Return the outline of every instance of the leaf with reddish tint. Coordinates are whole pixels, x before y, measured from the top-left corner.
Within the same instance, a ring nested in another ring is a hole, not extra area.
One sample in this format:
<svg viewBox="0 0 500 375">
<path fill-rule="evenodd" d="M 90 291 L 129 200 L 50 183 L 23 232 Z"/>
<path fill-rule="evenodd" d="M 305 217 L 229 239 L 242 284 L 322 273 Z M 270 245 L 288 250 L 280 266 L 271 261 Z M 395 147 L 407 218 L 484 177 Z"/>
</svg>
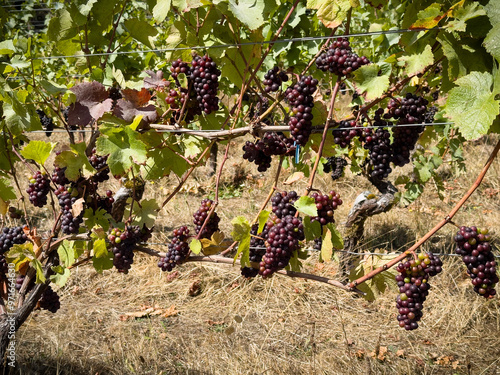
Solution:
<svg viewBox="0 0 500 375">
<path fill-rule="evenodd" d="M 145 73 L 146 73 L 150 76 L 144 78 L 144 88 L 149 89 L 151 88 L 156 89 L 164 87 L 168 87 L 170 84 L 170 82 L 164 79 L 163 76 L 163 72 L 161 71 L 157 71 L 156 73 L 150 70 L 146 70 Z"/>
<path fill-rule="evenodd" d="M 76 102 L 71 105 L 68 114 L 68 125 L 79 125 L 84 126 L 90 123 L 92 119 L 97 120 L 103 116 L 105 112 L 112 110 L 112 100 L 108 98 L 108 93 L 105 87 L 100 83 L 96 81 L 92 82 L 84 82 L 75 86 L 70 89 L 76 95 Z"/>
<path fill-rule="evenodd" d="M 115 116 L 128 122 L 132 121 L 136 116 L 141 115 L 146 123 L 153 123 L 158 117 L 155 106 L 152 104 L 145 106 L 151 98 L 149 91 L 144 88 L 140 91 L 133 89 L 126 89 L 122 91 L 123 98 L 118 100 L 113 112 Z"/>
</svg>

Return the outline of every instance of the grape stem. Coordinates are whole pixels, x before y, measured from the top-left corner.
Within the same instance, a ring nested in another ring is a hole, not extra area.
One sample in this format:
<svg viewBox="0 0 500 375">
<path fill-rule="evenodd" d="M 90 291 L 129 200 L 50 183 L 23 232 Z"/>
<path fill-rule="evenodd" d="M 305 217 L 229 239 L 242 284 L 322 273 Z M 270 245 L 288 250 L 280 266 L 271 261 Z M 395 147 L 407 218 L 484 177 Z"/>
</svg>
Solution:
<svg viewBox="0 0 500 375">
<path fill-rule="evenodd" d="M 382 266 L 353 281 L 348 285 L 352 288 L 366 281 L 371 279 L 378 274 L 392 267 L 414 252 L 432 236 L 446 224 L 451 222 L 451 220 L 479 186 L 488 170 L 496 157 L 500 149 L 500 140 L 491 153 L 486 163 L 473 184 L 461 199 L 449 213 L 449 214 L 438 223 L 433 228 L 411 247 L 403 253 Z"/>
</svg>

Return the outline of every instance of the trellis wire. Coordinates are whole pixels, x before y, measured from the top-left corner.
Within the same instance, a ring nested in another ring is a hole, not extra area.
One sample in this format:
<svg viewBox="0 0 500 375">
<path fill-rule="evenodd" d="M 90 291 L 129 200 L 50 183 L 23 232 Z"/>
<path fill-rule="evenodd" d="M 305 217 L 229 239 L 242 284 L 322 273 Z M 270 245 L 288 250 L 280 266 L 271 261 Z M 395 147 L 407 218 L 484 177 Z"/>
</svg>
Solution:
<svg viewBox="0 0 500 375">
<path fill-rule="evenodd" d="M 262 41 L 260 42 L 247 42 L 231 44 L 226 44 L 207 46 L 200 46 L 182 47 L 144 50 L 134 51 L 120 51 L 84 54 L 78 55 L 62 55 L 37 57 L 33 60 L 47 60 L 54 59 L 77 58 L 97 56 L 123 55 L 132 54 L 154 53 L 163 52 L 171 52 L 191 50 L 205 49 L 226 48 L 224 49 L 253 45 L 265 45 L 270 44 L 311 41 L 319 40 L 336 39 L 346 37 L 359 37 L 402 33 L 439 30 L 446 29 L 444 27 L 436 27 L 431 29 L 427 28 L 411 29 L 402 29 L 379 31 L 341 35 L 292 38 Z"/>
</svg>

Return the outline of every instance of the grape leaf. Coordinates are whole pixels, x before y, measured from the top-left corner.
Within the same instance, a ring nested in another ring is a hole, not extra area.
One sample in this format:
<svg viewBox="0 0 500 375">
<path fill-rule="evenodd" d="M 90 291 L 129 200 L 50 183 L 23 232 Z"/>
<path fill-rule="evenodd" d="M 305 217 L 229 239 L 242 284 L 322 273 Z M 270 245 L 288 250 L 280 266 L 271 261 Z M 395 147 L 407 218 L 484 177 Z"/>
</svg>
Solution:
<svg viewBox="0 0 500 375">
<path fill-rule="evenodd" d="M 62 287 L 65 285 L 69 278 L 71 273 L 69 269 L 60 265 L 58 266 L 52 267 L 52 271 L 56 273 L 50 276 L 50 280 L 56 284 L 57 286 Z"/>
<path fill-rule="evenodd" d="M 44 273 L 43 266 L 39 260 L 35 258 L 30 261 L 30 266 L 34 268 L 36 271 L 36 283 L 38 284 L 45 283 L 46 279 Z"/>
<path fill-rule="evenodd" d="M 307 8 L 312 9 L 316 9 L 318 18 L 326 27 L 330 28 L 334 28 L 338 26 L 343 22 L 347 15 L 347 13 L 351 8 L 351 4 L 349 0 L 307 0 Z"/>
<path fill-rule="evenodd" d="M 93 241 L 93 265 L 97 272 L 102 273 L 103 270 L 111 269 L 113 266 L 113 253 L 107 250 L 105 239 L 97 239 Z"/>
<path fill-rule="evenodd" d="M 262 233 L 263 229 L 266 224 L 271 212 L 266 210 L 262 210 L 259 214 L 258 218 L 258 222 L 259 224 L 257 233 Z"/>
<path fill-rule="evenodd" d="M 112 217 L 105 209 L 99 208 L 95 211 L 89 207 L 85 211 L 83 216 L 85 220 L 85 224 L 89 230 L 96 226 L 101 227 L 106 231 L 108 230 L 110 225 L 110 221 Z"/>
<path fill-rule="evenodd" d="M 145 224 L 147 228 L 151 228 L 154 226 L 159 207 L 157 200 L 153 198 L 148 200 L 142 200 L 139 207 L 138 203 L 134 205 L 133 209 L 133 213 L 135 217 L 133 223 L 141 227 Z"/>
<path fill-rule="evenodd" d="M 389 77 L 386 75 L 378 75 L 380 68 L 375 64 L 369 64 L 361 67 L 354 72 L 355 85 L 357 88 L 359 93 L 366 93 L 366 100 L 372 100 L 379 97 L 388 89 L 389 85 Z"/>
<path fill-rule="evenodd" d="M 69 39 L 77 35 L 78 31 L 77 25 L 74 21 L 70 12 L 65 8 L 57 9 L 54 16 L 50 18 L 47 34 L 49 40 L 54 41 L 59 41 Z"/>
<path fill-rule="evenodd" d="M 325 229 L 326 233 L 324 238 L 322 242 L 320 253 L 320 258 L 319 260 L 323 262 L 323 261 L 328 262 L 332 260 L 334 255 L 334 247 L 332 242 L 332 238 L 329 234 L 330 232 L 326 227 Z"/>
<path fill-rule="evenodd" d="M 4 178 L 0 178 L 0 198 L 4 200 L 4 201 L 13 200 L 17 198 L 14 188 L 10 185 L 10 181 Z"/>
<path fill-rule="evenodd" d="M 86 147 L 85 142 L 81 142 L 74 144 L 70 145 L 72 151 L 62 151 L 55 159 L 54 164 L 60 168 L 66 168 L 65 175 L 68 179 L 72 181 L 76 181 L 82 173 L 84 177 L 88 177 L 96 173 L 96 171 L 91 165 L 85 153 Z"/>
<path fill-rule="evenodd" d="M 163 73 L 164 72 L 160 71 L 155 72 L 150 70 L 146 70 L 145 73 L 146 73 L 150 76 L 144 78 L 144 88 L 149 89 L 153 88 L 155 90 L 159 88 L 169 87 L 170 86 L 170 82 L 163 78 Z"/>
<path fill-rule="evenodd" d="M 71 105 L 68 114 L 68 125 L 79 125 L 84 126 L 90 123 L 92 119 L 97 120 L 101 118 L 106 111 L 111 111 L 113 102 L 108 96 L 109 95 L 104 85 L 96 81 L 91 82 L 83 82 L 69 89 L 76 95 L 76 102 Z"/>
<path fill-rule="evenodd" d="M 306 216 L 303 221 L 304 231 L 305 236 L 307 241 L 311 241 L 322 236 L 322 231 L 320 223 L 317 220 L 312 222 L 310 216 Z"/>
<path fill-rule="evenodd" d="M 275 9 L 276 5 L 275 0 L 228 0 L 228 5 L 229 9 L 237 19 L 247 26 L 250 30 L 254 30 L 262 26 L 271 12 Z"/>
<path fill-rule="evenodd" d="M 217 254 L 227 249 L 232 243 L 232 241 L 228 239 L 225 239 L 224 233 L 219 231 L 215 231 L 212 235 L 210 239 L 203 238 L 200 241 L 202 245 L 202 251 L 204 255 L 208 256 L 212 255 Z"/>
<path fill-rule="evenodd" d="M 202 245 L 199 239 L 193 239 L 190 243 L 189 245 L 191 252 L 197 255 L 201 252 L 202 248 Z"/>
<path fill-rule="evenodd" d="M 171 0 L 158 0 L 152 11 L 154 20 L 159 23 L 163 22 L 167 16 L 170 10 L 171 4 Z"/>
<path fill-rule="evenodd" d="M 124 20 L 124 26 L 129 32 L 132 37 L 133 38 L 151 48 L 155 48 L 154 40 L 158 32 L 155 27 L 151 26 L 148 22 L 137 19 L 132 18 Z"/>
<path fill-rule="evenodd" d="M 492 25 L 491 29 L 484 40 L 484 45 L 487 51 L 497 59 L 497 61 L 500 61 L 500 0 L 491 0 L 485 7 L 486 12 Z"/>
<path fill-rule="evenodd" d="M 240 263 L 242 267 L 249 265 L 249 252 L 251 235 L 250 234 L 251 227 L 247 219 L 241 216 L 240 216 L 233 219 L 231 223 L 233 224 L 233 230 L 231 233 L 233 240 L 239 242 L 238 246 L 238 250 L 234 258 L 235 262 L 241 253 Z"/>
<path fill-rule="evenodd" d="M 294 207 L 300 212 L 306 215 L 314 217 L 318 215 L 315 200 L 314 198 L 306 196 L 302 196 L 294 203 Z"/>
<path fill-rule="evenodd" d="M 3 115 L 5 118 L 5 123 L 7 127 L 14 135 L 18 135 L 25 131 L 29 131 L 42 130 L 42 128 L 39 117 L 33 104 L 21 102 L 16 95 L 10 93 L 2 95 L 3 105 Z"/>
<path fill-rule="evenodd" d="M 107 161 L 110 170 L 113 175 L 123 175 L 130 170 L 132 166 L 145 163 L 147 159 L 146 152 L 146 148 L 143 142 L 139 140 L 139 133 L 132 130 L 130 126 L 116 128 L 112 127 L 102 127 L 100 131 L 104 134 L 97 139 L 96 146 L 98 155 L 104 155 L 109 154 Z"/>
<path fill-rule="evenodd" d="M 467 21 L 474 18 L 481 16 L 486 15 L 484 8 L 476 2 L 469 4 L 464 7 L 462 1 L 453 6 L 452 13 L 454 19 L 446 25 L 447 30 L 452 31 L 458 31 L 465 32 L 467 28 Z M 456 6 L 460 4 L 461 6 Z"/>
<path fill-rule="evenodd" d="M 68 267 L 74 264 L 75 260 L 76 258 L 77 260 L 77 254 L 75 249 L 75 245 L 74 241 L 70 241 L 64 240 L 62 244 L 61 243 L 57 250 L 59 257 L 60 262 L 63 266 Z"/>
<path fill-rule="evenodd" d="M 443 5 L 437 3 L 433 3 L 425 9 L 418 12 L 417 17 L 417 21 L 410 28 L 432 28 L 438 25 L 439 22 L 445 17 L 446 17 L 446 13 L 442 14 L 441 11 L 441 6 Z"/>
<path fill-rule="evenodd" d="M 26 145 L 20 152 L 24 158 L 33 160 L 40 165 L 44 165 L 45 162 L 56 145 L 56 143 L 52 143 L 41 141 L 33 140 Z"/>
<path fill-rule="evenodd" d="M 290 257 L 289 266 L 286 267 L 287 270 L 290 270 L 294 272 L 300 272 L 302 267 L 302 263 L 300 262 L 299 257 L 298 251 L 294 251 L 291 258 Z"/>
<path fill-rule="evenodd" d="M 499 105 L 500 101 L 495 100 L 495 95 L 492 91 L 493 79 L 490 73 L 486 72 L 482 73 L 474 71 L 467 75 L 460 78 L 454 82 L 459 86 L 452 89 L 449 93 L 445 106 L 446 112 L 446 116 L 452 120 L 459 129 L 463 136 L 468 140 L 476 139 L 487 133 L 489 128 L 499 112 Z"/>
<path fill-rule="evenodd" d="M 330 237 L 332 242 L 332 246 L 337 249 L 343 249 L 344 247 L 344 243 L 342 237 L 340 233 L 337 229 L 335 225 L 336 224 L 330 223 L 328 225 L 327 223 L 327 228 L 330 234 Z"/>
<path fill-rule="evenodd" d="M 113 112 L 113 114 L 119 118 L 129 122 L 133 121 L 135 117 L 141 115 L 146 123 L 153 123 L 158 117 L 155 106 L 152 104 L 146 105 L 152 96 L 145 87 L 140 91 L 133 89 L 126 89 L 122 90 L 123 98 L 118 100 Z"/>
<path fill-rule="evenodd" d="M 409 55 L 405 55 L 398 58 L 398 61 L 404 61 L 406 68 L 406 75 L 412 75 L 420 73 L 429 65 L 433 64 L 434 60 L 434 56 L 433 54 L 431 45 L 427 44 L 424 49 L 421 53 L 416 53 Z"/>
</svg>

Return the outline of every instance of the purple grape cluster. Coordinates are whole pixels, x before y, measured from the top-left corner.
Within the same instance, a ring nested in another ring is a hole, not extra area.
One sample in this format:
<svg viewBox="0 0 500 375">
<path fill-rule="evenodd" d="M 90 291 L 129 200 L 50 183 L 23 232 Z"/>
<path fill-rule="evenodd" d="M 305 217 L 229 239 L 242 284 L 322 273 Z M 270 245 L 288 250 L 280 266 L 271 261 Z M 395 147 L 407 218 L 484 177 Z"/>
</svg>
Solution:
<svg viewBox="0 0 500 375">
<path fill-rule="evenodd" d="M 293 115 L 289 121 L 289 123 L 292 139 L 302 146 L 306 145 L 312 130 L 312 118 L 313 120 L 312 110 L 314 105 L 313 94 L 317 88 L 318 80 L 313 78 L 310 76 L 302 76 L 299 82 L 296 83 L 293 87 L 289 87 L 285 92 L 285 96 L 292 108 Z"/>
<path fill-rule="evenodd" d="M 369 157 L 371 168 L 371 177 L 378 180 L 381 180 L 388 177 L 392 170 L 390 167 L 390 163 L 393 155 L 390 139 L 390 132 L 386 129 L 382 128 L 378 128 L 373 132 L 368 132 L 365 134 L 371 134 L 366 136 L 365 141 L 364 148 L 369 150 Z"/>
<path fill-rule="evenodd" d="M 89 157 L 89 161 L 92 166 L 97 172 L 92 178 L 95 182 L 100 183 L 98 182 L 103 182 L 109 179 L 109 173 L 110 169 L 107 163 L 108 156 L 110 155 L 98 156 L 94 147 L 91 152 L 91 156 Z"/>
<path fill-rule="evenodd" d="M 218 80 L 221 73 L 219 69 L 217 69 L 216 63 L 207 55 L 203 56 L 195 56 L 192 61 L 191 66 L 192 66 L 190 76 L 192 83 L 200 109 L 207 115 L 219 109 L 219 100 L 217 96 L 218 84 Z"/>
<path fill-rule="evenodd" d="M 267 93 L 272 92 L 276 92 L 281 88 L 282 82 L 288 81 L 288 77 L 285 72 L 280 70 L 278 66 L 275 66 L 267 72 L 264 76 L 263 84 L 265 85 L 265 90 Z"/>
<path fill-rule="evenodd" d="M 266 251 L 265 241 L 264 238 L 266 238 L 268 234 L 268 228 L 266 224 L 263 229 L 262 233 L 258 233 L 258 227 L 259 227 L 258 223 L 253 225 L 250 232 L 252 236 L 250 241 L 249 258 L 250 262 L 260 263 Z M 259 269 L 251 267 L 241 267 L 241 275 L 246 278 L 251 278 L 256 277 L 259 273 Z"/>
<path fill-rule="evenodd" d="M 23 284 L 26 277 L 25 275 L 18 275 L 16 278 L 15 285 L 15 289 L 19 292 L 21 289 Z M 30 282 L 27 288 L 26 293 L 28 293 L 35 285 L 35 278 L 31 278 Z"/>
<path fill-rule="evenodd" d="M 352 121 L 340 121 L 338 125 L 338 129 L 333 129 L 332 133 L 334 138 L 334 142 L 342 148 L 348 147 L 350 145 L 353 138 L 358 137 L 362 134 L 362 127 L 356 123 L 353 119 Z"/>
<path fill-rule="evenodd" d="M 396 305 L 399 314 L 397 317 L 400 327 L 410 330 L 418 329 L 418 322 L 422 316 L 423 303 L 426 299 L 430 287 L 429 278 L 438 274 L 442 271 L 442 263 L 438 256 L 428 253 L 427 254 L 421 253 L 415 261 L 415 259 L 401 263 L 396 267 L 399 273 L 396 277 L 396 281 L 400 292 L 396 299 Z"/>
<path fill-rule="evenodd" d="M 30 179 L 28 187 L 26 191 L 29 195 L 29 199 L 32 204 L 36 207 L 43 207 L 47 202 L 47 196 L 50 191 L 50 179 L 43 173 L 37 171 L 34 176 Z"/>
<path fill-rule="evenodd" d="M 189 245 L 187 241 L 189 237 L 189 229 L 185 225 L 173 231 L 173 238 L 168 246 L 168 250 L 165 257 L 162 257 L 158 263 L 158 267 L 160 267 L 162 271 L 166 272 L 166 271 L 170 272 L 177 265 L 181 264 L 185 260 L 189 253 Z"/>
<path fill-rule="evenodd" d="M 0 233 L 0 253 L 2 255 L 10 249 L 13 245 L 18 244 L 24 244 L 28 239 L 22 227 L 4 227 Z"/>
<path fill-rule="evenodd" d="M 272 212 L 280 219 L 286 216 L 292 215 L 292 216 L 296 214 L 296 209 L 293 205 L 297 200 L 299 198 L 297 192 L 293 191 L 288 192 L 284 191 L 282 192 L 278 192 L 273 196 L 271 200 L 272 206 Z"/>
<path fill-rule="evenodd" d="M 107 249 L 114 254 L 113 263 L 114 267 L 120 272 L 127 274 L 133 263 L 134 254 L 134 250 L 138 242 L 146 241 L 151 235 L 151 231 L 147 229 L 142 230 L 139 226 L 135 225 L 136 226 L 127 226 L 124 231 L 118 228 L 113 228 L 108 236 L 109 244 Z"/>
<path fill-rule="evenodd" d="M 12 219 L 19 219 L 22 217 L 23 213 L 21 210 L 14 208 L 16 207 L 10 206 L 8 210 L 9 216 Z"/>
<path fill-rule="evenodd" d="M 360 57 L 352 51 L 350 44 L 347 38 L 337 38 L 332 44 L 327 51 L 322 53 L 316 60 L 316 64 L 317 68 L 323 71 L 328 71 L 338 76 L 348 76 L 348 75 L 362 66 L 371 63 L 365 56 Z"/>
<path fill-rule="evenodd" d="M 194 219 L 195 231 L 198 235 L 204 223 L 213 204 L 213 201 L 209 199 L 203 199 L 201 203 L 200 207 L 193 215 Z M 199 238 L 210 238 L 215 232 L 219 230 L 219 225 L 220 219 L 216 212 L 214 211 L 208 221 Z"/>
<path fill-rule="evenodd" d="M 340 157 L 330 157 L 326 159 L 328 160 L 327 161 L 323 166 L 323 170 L 326 174 L 331 172 L 331 177 L 333 181 L 334 181 L 342 177 L 344 170 L 345 166 L 347 166 L 347 162 L 344 158 Z"/>
<path fill-rule="evenodd" d="M 107 190 L 105 196 L 103 197 L 98 196 L 97 199 L 97 208 L 105 210 L 107 213 L 111 214 L 114 201 L 113 195 L 113 191 Z"/>
<path fill-rule="evenodd" d="M 295 153 L 295 147 L 292 140 L 288 138 L 282 133 L 270 132 L 266 132 L 263 137 L 263 138 L 254 142 L 247 141 L 243 147 L 244 152 L 243 157 L 244 159 L 255 163 L 258 167 L 258 172 L 264 172 L 271 167 L 272 155 L 285 155 L 290 156 Z"/>
<path fill-rule="evenodd" d="M 58 294 L 49 286 L 45 289 L 45 290 L 41 297 L 39 301 L 39 308 L 47 310 L 52 313 L 56 313 L 59 310 L 60 306 L 60 302 Z"/>
<path fill-rule="evenodd" d="M 170 108 L 175 109 L 170 120 L 171 124 L 181 123 L 183 121 L 186 123 L 190 123 L 194 120 L 195 116 L 200 115 L 202 112 L 196 100 L 196 95 L 194 91 L 183 88 L 178 89 L 178 91 L 173 89 L 169 91 L 169 95 L 166 99 L 166 103 L 170 105 Z M 181 108 L 185 108 L 184 109 L 183 113 Z M 182 119 L 180 116 L 182 111 Z M 187 100 L 187 102 L 184 106 L 184 104 Z"/>
<path fill-rule="evenodd" d="M 122 96 L 120 88 L 116 86 L 114 86 L 110 88 L 108 92 L 108 98 L 113 99 L 111 100 L 115 103 L 114 104 L 120 99 L 122 99 L 123 96 Z"/>
<path fill-rule="evenodd" d="M 289 215 L 281 219 L 277 217 L 275 221 L 271 221 L 266 224 L 268 227 L 268 233 L 266 237 L 267 246 L 266 251 L 260 263 L 259 274 L 264 278 L 268 278 L 275 272 L 286 267 L 294 253 L 299 247 L 299 241 L 304 240 L 304 230 L 302 222 L 300 218 Z"/>
<path fill-rule="evenodd" d="M 178 75 L 182 73 L 189 77 L 191 73 L 191 69 L 188 63 L 179 58 L 179 59 L 173 62 L 172 61 L 171 67 L 170 69 L 172 78 L 175 80 L 177 86 L 180 87 L 181 85 L 178 79 Z"/>
<path fill-rule="evenodd" d="M 62 211 L 61 228 L 64 234 L 78 234 L 80 225 L 83 221 L 83 210 L 79 215 L 75 217 L 73 216 L 72 207 L 78 198 L 71 195 L 72 189 L 67 190 L 64 186 L 60 186 L 55 193 Z"/>
<path fill-rule="evenodd" d="M 455 252 L 462 256 L 463 261 L 467 267 L 467 272 L 471 279 L 474 286 L 474 291 L 485 298 L 492 298 L 496 293 L 495 286 L 499 281 L 496 269 L 497 263 L 492 252 L 492 248 L 490 244 L 491 236 L 487 229 L 479 229 L 475 226 L 469 227 L 462 226 L 454 238 L 457 246 Z"/>
<path fill-rule="evenodd" d="M 42 126 L 45 131 L 46 136 L 49 137 L 52 135 L 52 131 L 54 130 L 54 125 L 53 120 L 50 116 L 49 118 L 44 111 L 40 109 L 37 109 L 36 111 L 39 117 Z"/>
<path fill-rule="evenodd" d="M 246 141 L 243 147 L 243 158 L 247 161 L 252 162 L 258 166 L 258 172 L 265 172 L 271 167 L 272 157 L 264 154 L 265 153 L 257 148 L 257 142 L 254 143 L 250 141 Z"/>
<path fill-rule="evenodd" d="M 0 254 L 0 282 L 3 281 L 7 280 L 7 275 L 9 271 L 8 263 L 4 255 L 2 254 Z"/>
<path fill-rule="evenodd" d="M 341 199 L 339 194 L 332 190 L 327 194 L 322 194 L 319 192 L 315 192 L 310 196 L 315 199 L 318 216 L 311 217 L 311 222 L 318 221 L 322 226 L 331 223 L 335 223 L 334 216 L 334 211 L 343 203 Z"/>
</svg>

